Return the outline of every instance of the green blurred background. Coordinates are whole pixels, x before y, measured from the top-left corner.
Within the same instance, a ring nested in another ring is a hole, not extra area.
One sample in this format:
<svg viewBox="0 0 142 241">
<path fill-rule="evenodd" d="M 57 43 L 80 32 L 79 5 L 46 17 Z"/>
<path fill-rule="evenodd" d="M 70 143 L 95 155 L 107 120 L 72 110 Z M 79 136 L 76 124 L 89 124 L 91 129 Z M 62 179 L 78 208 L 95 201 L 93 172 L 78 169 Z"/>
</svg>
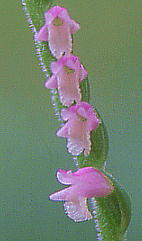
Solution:
<svg viewBox="0 0 142 241">
<path fill-rule="evenodd" d="M 65 140 L 56 137 L 55 132 L 59 126 L 52 107 L 49 91 L 42 86 L 45 80 L 45 74 L 41 72 L 35 52 L 32 33 L 29 29 L 20 1 L 9 1 L 1 0 L 0 5 L 1 13 L 0 18 L 1 30 L 0 47 L 1 59 L 0 84 L 0 109 L 1 113 L 0 124 L 0 185 L 1 189 L 0 202 L 0 241 L 91 241 L 96 240 L 95 233 L 95 225 L 92 221 L 76 224 L 64 215 L 62 204 L 49 201 L 47 196 L 62 186 L 56 182 L 55 174 L 56 168 L 74 168 L 75 166 L 65 148 Z M 81 30 L 74 36 L 74 54 L 79 55 L 81 60 L 88 70 L 91 87 L 92 102 L 100 112 L 105 122 L 109 135 L 110 146 L 107 166 L 109 171 L 124 185 L 132 200 L 132 219 L 128 234 L 128 241 L 142 241 L 142 208 L 141 204 L 142 192 L 142 150 L 141 146 L 142 120 L 142 86 L 141 82 L 142 72 L 142 0 L 136 0 L 88 0 L 84 1 L 78 0 L 55 1 L 68 8 L 72 17 L 81 24 Z"/>
</svg>

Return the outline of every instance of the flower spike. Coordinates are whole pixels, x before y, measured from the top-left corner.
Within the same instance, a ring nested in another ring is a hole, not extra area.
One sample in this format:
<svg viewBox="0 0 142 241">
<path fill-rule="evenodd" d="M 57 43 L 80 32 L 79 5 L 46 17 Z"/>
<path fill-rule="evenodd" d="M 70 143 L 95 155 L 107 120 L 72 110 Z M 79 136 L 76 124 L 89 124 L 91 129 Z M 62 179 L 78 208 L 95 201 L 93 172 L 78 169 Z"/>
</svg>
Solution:
<svg viewBox="0 0 142 241">
<path fill-rule="evenodd" d="M 81 100 L 81 95 L 79 85 L 82 80 L 87 77 L 87 72 L 84 68 L 79 59 L 77 56 L 69 55 L 68 56 L 64 56 L 59 59 L 58 61 L 54 62 L 51 63 L 51 70 L 53 74 L 50 78 L 48 78 L 45 84 L 45 87 L 50 89 L 55 88 L 57 88 L 59 93 L 60 99 L 63 105 L 68 106 L 70 106 L 75 100 L 78 104 Z"/>
<path fill-rule="evenodd" d="M 91 214 L 88 209 L 87 204 L 87 198 L 96 197 L 102 197 L 108 195 L 112 192 L 114 188 L 109 179 L 100 171 L 91 167 L 84 167 L 73 173 L 71 170 L 68 171 L 60 169 L 57 172 L 57 178 L 59 182 L 65 185 L 70 185 L 70 186 L 54 193 L 49 196 L 50 200 L 57 201 L 64 201 L 64 206 L 65 212 L 69 218 L 73 219 L 75 222 L 79 222 L 88 220 L 92 218 Z"/>
<path fill-rule="evenodd" d="M 42 27 L 36 35 L 35 38 L 38 41 L 48 41 L 49 43 L 49 47 L 52 54 L 52 55 L 58 59 L 64 54 L 70 54 L 72 50 L 72 39 L 71 35 L 77 31 L 78 31 L 80 27 L 78 23 L 71 19 L 66 8 L 63 8 L 59 6 L 54 6 L 46 12 L 45 13 L 45 23 L 43 27 Z"/>
<path fill-rule="evenodd" d="M 85 102 L 80 102 L 79 104 L 72 106 L 67 109 L 62 109 L 61 114 L 62 120 L 67 121 L 57 132 L 57 136 L 67 138 L 67 147 L 69 152 L 73 155 L 78 155 L 82 152 L 84 151 L 84 155 L 88 155 L 89 154 L 91 149 L 90 132 L 98 127 L 101 122 L 96 115 L 96 113 L 91 105 Z"/>
</svg>

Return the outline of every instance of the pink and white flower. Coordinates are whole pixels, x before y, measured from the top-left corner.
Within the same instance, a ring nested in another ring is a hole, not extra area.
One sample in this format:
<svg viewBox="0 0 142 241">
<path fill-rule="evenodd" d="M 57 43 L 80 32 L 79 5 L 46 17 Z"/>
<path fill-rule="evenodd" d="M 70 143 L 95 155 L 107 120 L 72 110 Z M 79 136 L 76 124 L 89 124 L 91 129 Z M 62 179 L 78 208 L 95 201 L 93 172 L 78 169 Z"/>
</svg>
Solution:
<svg viewBox="0 0 142 241">
<path fill-rule="evenodd" d="M 102 197 L 111 194 L 114 188 L 107 176 L 106 176 L 100 171 L 92 167 L 84 167 L 73 173 L 71 170 L 68 171 L 60 169 L 57 172 L 57 178 L 59 182 L 65 185 L 70 185 L 70 186 L 54 193 L 49 196 L 50 200 L 59 201 L 64 201 L 64 207 L 65 211 L 69 218 L 73 219 L 75 222 L 79 222 L 91 219 L 92 218 L 91 214 L 88 209 L 87 204 L 87 198 L 98 197 Z"/>
<path fill-rule="evenodd" d="M 67 122 L 57 131 L 57 136 L 67 138 L 67 147 L 69 152 L 73 155 L 78 155 L 82 152 L 84 151 L 84 155 L 88 155 L 89 154 L 91 149 L 90 132 L 98 127 L 101 122 L 98 118 L 96 114 L 96 113 L 91 105 L 85 102 L 80 102 L 79 104 L 72 106 L 67 109 L 62 109 L 61 114 L 62 119 Z"/>
<path fill-rule="evenodd" d="M 45 87 L 50 89 L 55 88 L 57 88 L 59 93 L 60 99 L 63 105 L 68 106 L 70 106 L 75 100 L 78 104 L 81 100 L 81 95 L 79 85 L 82 80 L 85 79 L 88 73 L 80 62 L 79 58 L 76 56 L 70 55 L 66 56 L 66 55 L 62 57 L 57 61 L 56 62 L 52 62 L 51 66 L 51 70 L 53 74 L 50 78 L 48 78 L 46 84 L 45 82 Z"/>
<path fill-rule="evenodd" d="M 45 22 L 44 26 L 40 29 L 38 33 L 36 34 L 35 39 L 39 41 L 48 41 L 49 43 L 49 47 L 53 56 L 55 56 L 57 59 L 61 57 L 64 53 L 67 54 L 71 53 L 72 49 L 72 34 L 79 30 L 80 27 L 78 23 L 71 19 L 66 8 L 63 8 L 59 6 L 55 6 L 50 9 L 44 14 L 45 18 Z"/>
</svg>

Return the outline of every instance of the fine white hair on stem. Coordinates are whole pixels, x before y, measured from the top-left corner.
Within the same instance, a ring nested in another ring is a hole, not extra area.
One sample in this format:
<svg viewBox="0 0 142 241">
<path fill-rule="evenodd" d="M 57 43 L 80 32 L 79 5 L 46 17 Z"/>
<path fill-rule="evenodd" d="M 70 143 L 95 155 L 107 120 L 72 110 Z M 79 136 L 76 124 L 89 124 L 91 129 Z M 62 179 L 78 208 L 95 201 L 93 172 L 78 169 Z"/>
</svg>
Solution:
<svg viewBox="0 0 142 241">
<path fill-rule="evenodd" d="M 99 223 L 97 216 L 96 207 L 97 209 L 97 203 L 95 199 L 96 198 L 91 198 L 89 199 L 90 201 L 91 207 L 93 211 L 92 210 L 92 215 L 93 215 L 96 228 L 97 232 L 97 240 L 103 241 L 103 239 L 101 235 L 101 231 Z"/>
<path fill-rule="evenodd" d="M 41 55 L 41 47 L 43 51 L 45 47 L 44 46 L 41 42 L 35 40 L 35 39 L 34 37 L 34 41 L 36 49 L 36 53 L 38 57 L 40 62 L 40 66 L 42 71 L 45 72 L 46 77 L 48 78 L 49 76 L 47 69 L 43 61 L 43 59 Z M 26 15 L 27 20 L 29 24 L 30 29 L 31 29 L 34 34 L 35 37 L 37 33 L 37 31 L 33 23 L 29 13 L 27 9 L 27 7 L 25 1 L 26 0 L 22 0 L 23 9 Z"/>
</svg>

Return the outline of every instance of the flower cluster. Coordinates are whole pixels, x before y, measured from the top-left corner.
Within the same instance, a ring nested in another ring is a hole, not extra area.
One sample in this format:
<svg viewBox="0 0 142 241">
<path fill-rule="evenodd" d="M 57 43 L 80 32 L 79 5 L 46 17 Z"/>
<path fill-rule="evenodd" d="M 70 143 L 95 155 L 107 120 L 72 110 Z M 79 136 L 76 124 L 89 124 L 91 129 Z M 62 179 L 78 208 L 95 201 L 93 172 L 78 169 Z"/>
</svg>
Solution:
<svg viewBox="0 0 142 241">
<path fill-rule="evenodd" d="M 47 41 L 52 55 L 56 58 L 56 61 L 51 63 L 51 70 L 52 74 L 45 83 L 45 87 L 51 89 L 57 89 L 61 103 L 65 107 L 61 111 L 61 117 L 63 121 L 63 125 L 57 132 L 57 136 L 67 138 L 67 149 L 71 154 L 76 156 L 82 153 L 86 156 L 91 152 L 91 142 L 90 138 L 91 132 L 96 130 L 101 123 L 101 122 L 92 106 L 88 103 L 83 101 L 81 94 L 80 83 L 86 78 L 88 74 L 78 57 L 72 54 L 72 34 L 79 30 L 80 27 L 78 23 L 71 19 L 68 13 L 67 9 L 57 6 L 54 7 L 45 12 L 45 24 L 36 34 L 35 39 L 38 41 Z M 92 167 L 84 167 L 73 173 L 71 170 L 67 171 L 60 169 L 57 172 L 57 178 L 60 183 L 67 185 L 69 185 L 69 187 L 50 195 L 50 200 L 60 201 L 64 201 L 64 205 L 65 211 L 70 218 L 77 222 L 91 219 L 91 214 L 88 209 L 87 204 L 87 198 L 96 197 L 101 197 L 110 194 L 113 190 L 113 186 L 109 179 L 100 171 Z"/>
</svg>

